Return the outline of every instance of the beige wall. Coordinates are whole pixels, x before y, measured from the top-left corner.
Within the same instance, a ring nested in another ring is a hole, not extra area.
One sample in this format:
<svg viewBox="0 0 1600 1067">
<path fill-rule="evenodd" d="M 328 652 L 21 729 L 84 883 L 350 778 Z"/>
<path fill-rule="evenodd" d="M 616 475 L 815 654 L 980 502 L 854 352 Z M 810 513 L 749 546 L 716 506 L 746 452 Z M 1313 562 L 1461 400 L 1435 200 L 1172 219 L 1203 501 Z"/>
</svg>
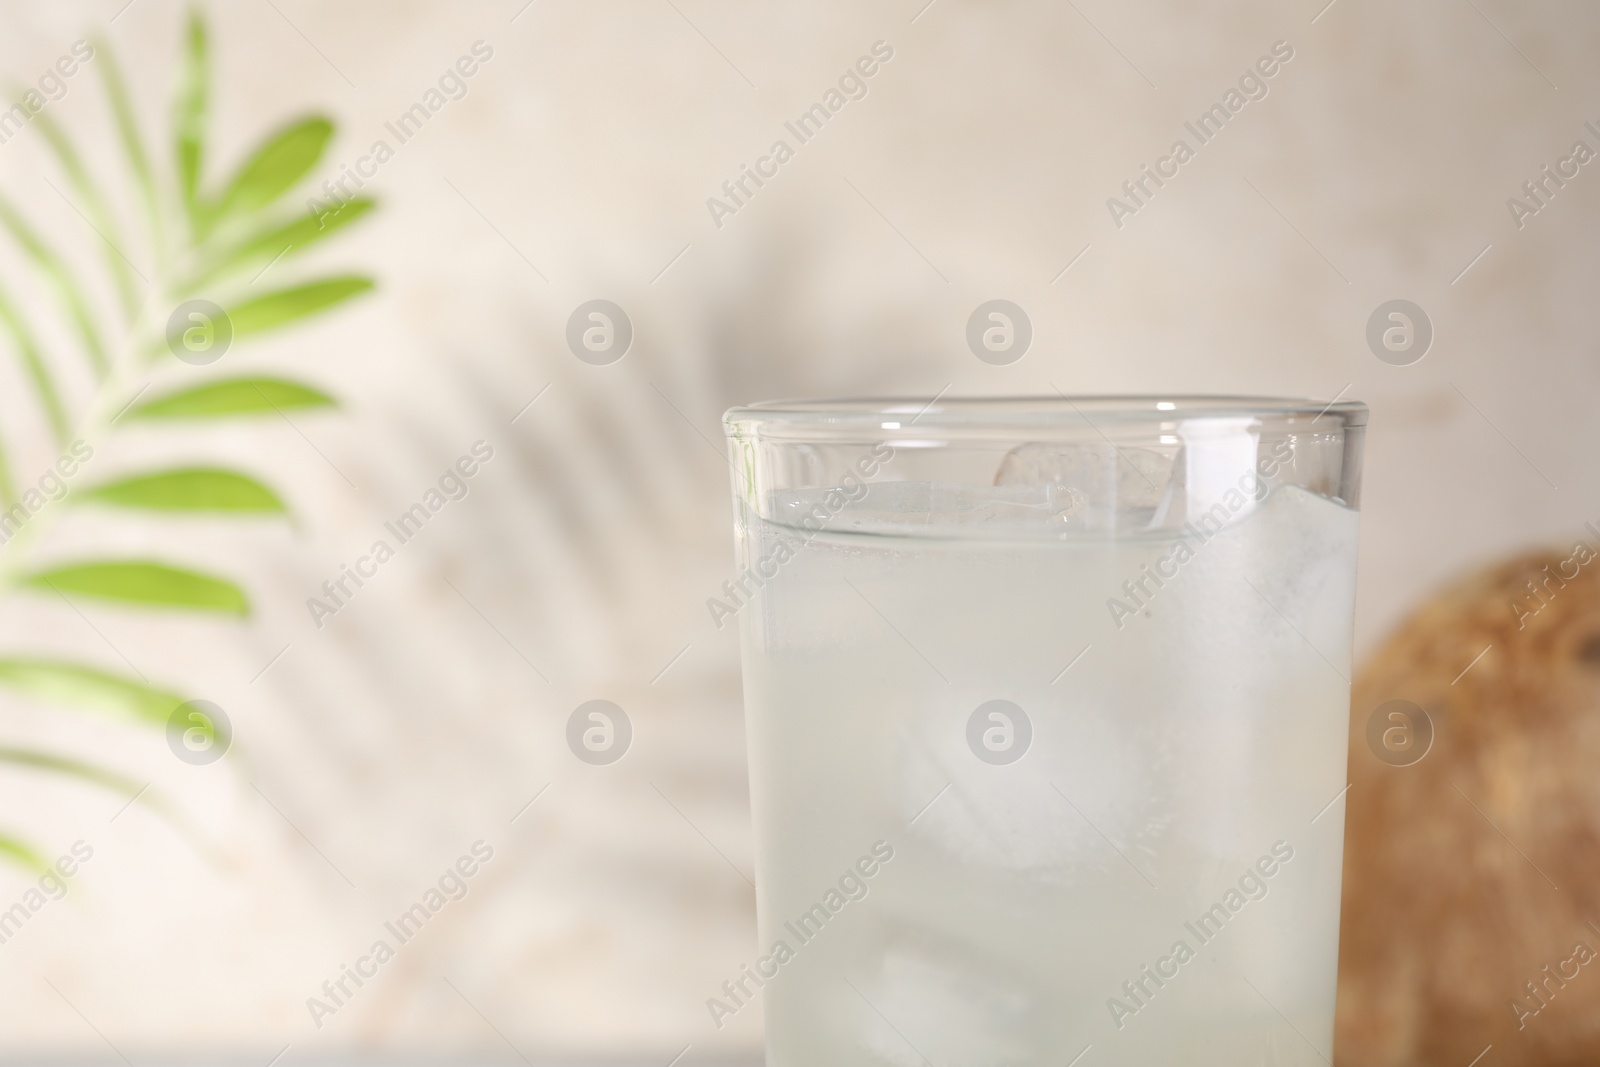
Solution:
<svg viewBox="0 0 1600 1067">
<path fill-rule="evenodd" d="M 1600 170 L 1590 165 L 1519 231 L 1505 201 L 1600 119 L 1600 15 L 1581 3 L 1339 1 L 1229 5 L 970 2 L 768 5 L 567 2 L 432 3 L 211 4 L 217 62 L 216 166 L 288 113 L 325 107 L 341 126 L 319 178 L 354 160 L 477 39 L 494 57 L 372 180 L 382 214 L 317 259 L 377 271 L 382 293 L 345 313 L 240 351 L 236 368 L 295 368 L 345 398 L 343 414 L 172 439 L 128 431 L 96 445 L 102 474 L 180 453 L 233 460 L 272 478 L 295 502 L 297 526 L 183 525 L 183 555 L 250 578 L 259 610 L 241 625 L 174 620 L 13 596 L 0 604 L 0 648 L 55 649 L 184 683 L 229 710 L 239 737 L 234 756 L 203 770 L 174 761 L 160 737 L 0 698 L 6 733 L 94 755 L 178 798 L 221 855 L 208 864 L 147 809 L 61 782 L 0 774 L 0 810 L 58 851 L 80 837 L 96 849 L 71 892 L 0 949 L 0 1050 L 107 1051 L 86 1020 L 129 1055 L 173 1045 L 309 1053 L 361 1046 L 510 1054 L 486 1019 L 524 1052 L 749 1052 L 760 1040 L 754 1011 L 714 1031 L 703 1002 L 753 951 L 750 851 L 734 635 L 710 627 L 704 605 L 730 570 L 730 520 L 717 417 L 731 403 L 789 394 L 1195 391 L 1357 397 L 1371 404 L 1357 645 L 1369 651 L 1408 606 L 1449 575 L 1530 543 L 1569 540 L 1600 513 L 1593 296 Z M 147 130 L 164 129 L 182 8 L 162 0 L 108 3 L 6 4 L 0 70 L 26 84 L 90 27 L 105 31 L 129 72 Z M 480 438 L 496 449 L 463 502 L 452 505 L 320 630 L 303 603 Z M 319 1030 L 304 1003 L 479 838 L 495 849 L 469 890 Z M 818 137 L 719 229 L 705 202 L 880 39 L 894 54 Z M 1119 229 L 1105 202 L 1281 39 L 1294 55 L 1220 135 Z M 39 224 L 88 256 L 83 225 L 46 183 L 61 181 L 32 131 L 0 147 L 0 184 Z M 596 696 L 618 701 L 633 716 L 634 750 L 611 768 L 579 764 L 561 740 L 568 713 Z M 562 340 L 568 313 L 596 296 L 622 304 L 637 330 L 627 358 L 606 368 L 580 364 Z M 967 351 L 962 330 L 976 304 L 997 296 L 1025 307 L 1036 338 L 1020 363 L 989 367 Z M 1372 309 L 1400 296 L 1426 308 L 1437 336 L 1420 364 L 1386 366 L 1363 340 Z M 108 173 L 116 161 L 92 71 L 52 107 Z M 173 549 L 171 524 L 108 526 L 72 516 L 47 550 L 117 543 L 129 552 Z M 0 366 L 0 409 L 21 473 L 47 464 L 13 365 Z M 27 886 L 0 872 L 0 907 Z"/>
</svg>

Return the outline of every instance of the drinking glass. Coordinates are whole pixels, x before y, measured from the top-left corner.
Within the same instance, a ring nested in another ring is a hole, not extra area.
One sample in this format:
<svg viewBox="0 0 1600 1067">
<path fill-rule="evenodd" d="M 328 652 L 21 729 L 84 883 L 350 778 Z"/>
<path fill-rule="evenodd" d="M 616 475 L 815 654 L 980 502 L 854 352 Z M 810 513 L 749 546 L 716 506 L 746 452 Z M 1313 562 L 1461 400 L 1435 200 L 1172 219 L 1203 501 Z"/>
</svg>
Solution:
<svg viewBox="0 0 1600 1067">
<path fill-rule="evenodd" d="M 712 1002 L 714 1017 L 763 1001 L 769 1062 L 784 1067 L 899 1065 L 1097 1065 L 1325 1064 L 1332 1052 L 1360 456 L 1367 408 L 1356 402 L 1177 396 L 776 402 L 731 410 L 724 419 L 734 470 L 738 570 L 711 608 L 720 626 L 737 619 L 741 642 L 757 876 L 758 953 Z"/>
</svg>

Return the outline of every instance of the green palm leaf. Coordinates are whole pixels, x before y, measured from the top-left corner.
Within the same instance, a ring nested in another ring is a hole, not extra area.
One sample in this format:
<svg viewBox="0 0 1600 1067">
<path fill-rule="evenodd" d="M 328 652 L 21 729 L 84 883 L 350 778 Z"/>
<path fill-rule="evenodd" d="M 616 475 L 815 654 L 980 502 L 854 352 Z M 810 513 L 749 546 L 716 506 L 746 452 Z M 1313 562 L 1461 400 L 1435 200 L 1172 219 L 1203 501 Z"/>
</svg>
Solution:
<svg viewBox="0 0 1600 1067">
<path fill-rule="evenodd" d="M 204 154 L 204 126 L 208 102 L 208 44 L 205 26 L 197 12 L 192 12 L 189 20 L 182 78 L 174 107 L 175 152 L 181 197 L 195 232 L 204 234 L 207 224 L 207 214 L 200 189 Z"/>
<path fill-rule="evenodd" d="M 31 658 L 0 658 L 0 684 L 25 695 L 51 703 L 77 708 L 85 708 L 154 725 L 165 726 L 173 711 L 185 702 L 183 697 L 136 680 L 66 661 Z"/>
<path fill-rule="evenodd" d="M 90 487 L 73 494 L 81 502 L 96 502 L 130 508 L 173 511 L 286 513 L 285 504 L 273 490 L 251 476 L 227 469 L 195 467 L 169 470 L 134 476 Z"/>
<path fill-rule="evenodd" d="M 122 418 L 141 420 L 187 419 L 270 413 L 274 411 L 337 406 L 334 398 L 317 389 L 288 380 L 271 378 L 237 378 L 195 387 L 152 399 L 130 409 Z"/>
<path fill-rule="evenodd" d="M 294 122 L 269 137 L 239 169 L 210 212 L 213 224 L 232 217 L 257 211 L 276 201 L 305 175 L 321 157 L 333 131 L 333 124 L 319 115 Z"/>
<path fill-rule="evenodd" d="M 27 254 L 50 279 L 69 312 L 98 375 L 102 377 L 109 371 L 109 363 L 103 343 L 95 326 L 83 290 L 65 264 L 32 230 L 8 200 L 0 195 L 0 221 Z"/>
<path fill-rule="evenodd" d="M 249 612 L 248 600 L 243 590 L 229 580 L 152 561 L 96 561 L 57 567 L 25 575 L 19 582 L 27 587 L 53 590 L 64 595 L 75 594 L 116 602 L 150 606 L 245 615 Z"/>
<path fill-rule="evenodd" d="M 211 846 L 201 833 L 170 800 L 144 782 L 92 763 L 37 750 L 0 746 L 0 763 L 23 769 L 29 769 L 77 779 L 133 800 L 142 798 L 144 803 L 202 851 L 211 851 Z M 207 733 L 215 741 L 215 730 L 207 724 L 188 727 Z"/>
<path fill-rule="evenodd" d="M 47 861 L 35 850 L 21 840 L 0 832 L 0 857 L 8 858 L 15 864 L 36 873 L 41 873 L 49 867 Z"/>
<path fill-rule="evenodd" d="M 148 218 L 151 235 L 159 257 L 164 246 L 161 205 L 150 166 L 130 103 L 130 97 L 113 52 L 103 38 L 96 37 L 94 45 L 97 62 L 123 150 L 138 185 Z"/>
<path fill-rule="evenodd" d="M 131 317 L 137 308 L 137 296 L 132 277 L 133 267 L 122 252 L 118 227 L 96 185 L 90 177 L 71 142 L 49 114 L 42 111 L 34 116 L 35 124 L 55 154 L 70 182 L 87 206 L 95 228 L 101 238 L 106 260 L 116 285 L 125 313 Z"/>
<path fill-rule="evenodd" d="M 0 289 L 0 323 L 10 335 L 26 369 L 51 426 L 52 432 L 58 446 L 66 446 L 71 433 L 66 412 L 52 377 L 32 333 L 16 308 Z"/>
<path fill-rule="evenodd" d="M 188 293 L 256 263 L 267 263 L 293 253 L 298 253 L 357 221 L 376 206 L 376 202 L 368 198 L 355 198 L 345 202 L 339 210 L 322 216 L 303 215 L 286 222 L 273 223 L 229 247 L 212 254 L 180 289 Z"/>
<path fill-rule="evenodd" d="M 372 289 L 375 283 L 368 277 L 351 275 L 324 279 L 277 290 L 237 305 L 228 311 L 235 338 L 280 327 L 328 309 Z"/>
<path fill-rule="evenodd" d="M 375 205 L 367 197 L 346 201 L 337 212 L 266 217 L 321 161 L 334 134 L 333 122 L 319 115 L 300 116 L 261 139 L 220 187 L 208 187 L 206 127 L 211 108 L 209 35 L 198 11 L 186 21 L 171 127 L 171 172 L 159 179 L 135 117 L 135 103 L 109 44 L 96 38 L 94 52 L 125 166 L 122 183 L 93 174 L 94 153 L 83 155 L 53 113 L 34 117 L 66 180 L 69 200 L 101 240 L 100 255 L 86 262 L 106 284 L 85 286 L 80 267 L 32 216 L 0 195 L 0 227 L 19 248 L 25 265 L 52 291 L 61 310 L 36 308 L 0 289 L 0 339 L 10 341 L 57 443 L 71 440 L 73 410 L 57 387 L 63 371 L 48 344 L 58 335 L 77 339 L 100 381 L 92 411 L 126 400 L 107 393 L 129 384 L 121 374 L 109 375 L 112 349 L 134 370 L 148 335 L 131 324 L 159 324 L 168 308 L 150 304 L 150 298 L 181 299 L 215 283 L 259 269 L 316 245 L 369 214 Z M 91 598 L 132 608 L 188 610 L 243 617 L 251 611 L 247 595 L 234 581 L 173 563 L 144 559 L 89 559 L 41 566 L 25 561 L 32 546 L 14 543 L 0 586 Z M 73 491 L 72 502 L 146 511 L 155 515 L 215 513 L 240 517 L 288 514 L 286 504 L 272 488 L 242 470 L 186 464 L 125 475 Z M 143 681 L 66 660 L 0 656 L 0 686 L 30 699 L 114 714 L 145 725 L 164 727 L 184 698 Z M 209 380 L 128 404 L 112 422 L 115 430 L 130 422 L 170 429 L 189 419 L 236 417 L 337 406 L 333 397 L 309 384 L 268 375 Z M 371 278 L 350 274 L 300 281 L 223 297 L 236 338 L 281 328 L 342 304 L 374 287 Z M 131 795 L 142 789 L 135 779 L 68 755 L 0 744 L 0 770 L 48 772 Z M 123 183 L 133 186 L 148 218 L 151 282 L 127 254 L 114 200 Z M 0 861 L 42 869 L 45 861 L 30 842 L 0 831 Z M 0 504 L 9 507 L 16 493 L 0 441 Z M 101 290 L 114 291 L 125 316 L 96 306 Z M 171 204 L 188 225 L 173 228 Z"/>
<path fill-rule="evenodd" d="M 136 795 L 145 789 L 146 783 L 90 763 L 36 750 L 0 746 L 0 763 L 52 772 L 77 778 L 129 796 Z"/>
</svg>

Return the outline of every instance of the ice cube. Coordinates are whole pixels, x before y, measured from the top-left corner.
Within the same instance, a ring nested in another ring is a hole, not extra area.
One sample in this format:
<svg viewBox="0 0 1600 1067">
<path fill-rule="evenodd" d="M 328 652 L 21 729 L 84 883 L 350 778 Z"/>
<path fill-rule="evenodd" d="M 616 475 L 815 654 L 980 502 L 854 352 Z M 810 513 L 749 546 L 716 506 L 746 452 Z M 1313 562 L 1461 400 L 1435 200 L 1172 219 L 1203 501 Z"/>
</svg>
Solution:
<svg viewBox="0 0 1600 1067">
<path fill-rule="evenodd" d="M 1064 529 L 1140 529 L 1163 524 L 1171 513 L 1174 501 L 1183 499 L 1185 469 L 1182 446 L 1152 447 L 1119 447 L 1109 441 L 1068 443 L 1046 442 L 1023 444 L 1007 453 L 995 474 L 994 485 L 1004 487 L 1031 486 L 1044 487 L 1054 506 L 1051 523 Z"/>
</svg>

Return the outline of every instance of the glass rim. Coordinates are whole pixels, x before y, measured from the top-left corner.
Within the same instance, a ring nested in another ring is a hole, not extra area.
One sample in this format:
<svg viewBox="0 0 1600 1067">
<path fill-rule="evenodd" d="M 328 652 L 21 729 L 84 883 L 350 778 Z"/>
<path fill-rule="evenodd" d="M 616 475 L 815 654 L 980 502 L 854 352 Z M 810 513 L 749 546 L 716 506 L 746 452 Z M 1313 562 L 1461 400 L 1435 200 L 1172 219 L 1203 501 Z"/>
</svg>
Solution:
<svg viewBox="0 0 1600 1067">
<path fill-rule="evenodd" d="M 749 436 L 800 441 L 848 437 L 875 439 L 932 432 L 963 437 L 1016 439 L 1021 435 L 1057 436 L 1083 430 L 1159 433 L 1164 423 L 1249 420 L 1280 432 L 1340 433 L 1365 427 L 1369 407 L 1360 401 L 1237 395 L 1173 394 L 1135 394 L 969 397 L 943 397 L 931 399 L 904 397 L 772 400 L 731 408 L 722 417 L 727 437 Z"/>
</svg>

